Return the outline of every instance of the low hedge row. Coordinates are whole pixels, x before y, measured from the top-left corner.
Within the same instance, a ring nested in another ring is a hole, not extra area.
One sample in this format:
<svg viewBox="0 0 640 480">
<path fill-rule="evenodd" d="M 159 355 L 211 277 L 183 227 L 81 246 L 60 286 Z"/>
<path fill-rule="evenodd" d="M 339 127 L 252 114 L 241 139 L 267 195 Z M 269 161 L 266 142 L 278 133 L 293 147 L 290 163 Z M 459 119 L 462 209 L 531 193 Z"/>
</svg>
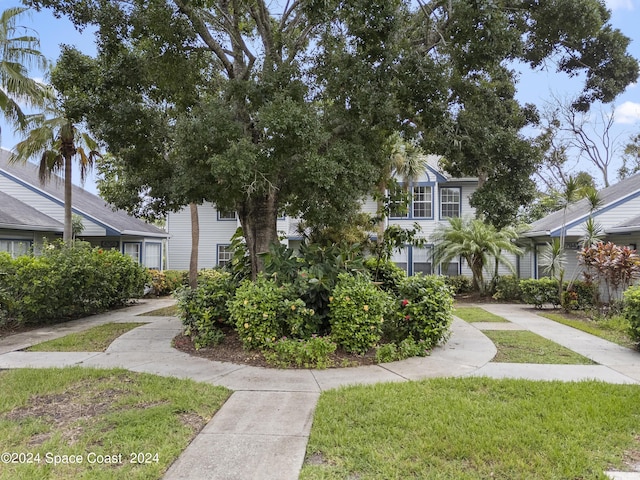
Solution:
<svg viewBox="0 0 640 480">
<path fill-rule="evenodd" d="M 0 310 L 4 310 L 4 316 L 19 323 L 32 324 L 51 322 L 94 313 L 118 306 L 125 305 L 129 300 L 143 295 L 145 283 L 149 281 L 147 269 L 138 265 L 135 261 L 117 251 L 91 247 L 88 243 L 76 242 L 71 246 L 56 244 L 45 245 L 42 254 L 37 256 L 24 255 L 13 259 L 5 252 L 0 252 Z"/>
</svg>

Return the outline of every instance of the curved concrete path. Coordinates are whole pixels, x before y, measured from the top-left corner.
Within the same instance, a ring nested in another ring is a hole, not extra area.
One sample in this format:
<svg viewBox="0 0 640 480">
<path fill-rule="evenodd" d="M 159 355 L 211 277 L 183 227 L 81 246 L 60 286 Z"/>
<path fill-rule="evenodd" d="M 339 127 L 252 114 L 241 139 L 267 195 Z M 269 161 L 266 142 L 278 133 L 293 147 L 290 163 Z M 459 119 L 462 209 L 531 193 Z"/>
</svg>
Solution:
<svg viewBox="0 0 640 480">
<path fill-rule="evenodd" d="M 188 479 L 276 479 L 280 480 L 297 479 L 303 462 L 314 410 L 321 391 L 347 385 L 413 380 L 435 377 L 480 376 L 560 380 L 597 379 L 614 383 L 640 383 L 640 354 L 537 316 L 530 308 L 518 305 L 479 305 L 487 310 L 507 318 L 513 324 L 502 324 L 502 328 L 531 330 L 591 358 L 601 365 L 555 366 L 489 363 L 496 353 L 495 345 L 482 333 L 481 328 L 497 328 L 483 324 L 469 324 L 455 318 L 449 342 L 434 350 L 431 356 L 366 367 L 319 370 L 280 370 L 217 362 L 190 356 L 171 347 L 171 339 L 181 331 L 181 323 L 177 318 L 135 316 L 174 303 L 170 300 L 143 300 L 136 306 L 80 320 L 0 339 L 0 368 L 84 366 L 109 368 L 120 367 L 136 371 L 196 380 L 230 388 L 234 393 L 166 473 L 165 480 Z M 131 321 L 148 323 L 121 336 L 104 352 L 52 353 L 19 351 L 30 345 L 104 323 Z"/>
</svg>

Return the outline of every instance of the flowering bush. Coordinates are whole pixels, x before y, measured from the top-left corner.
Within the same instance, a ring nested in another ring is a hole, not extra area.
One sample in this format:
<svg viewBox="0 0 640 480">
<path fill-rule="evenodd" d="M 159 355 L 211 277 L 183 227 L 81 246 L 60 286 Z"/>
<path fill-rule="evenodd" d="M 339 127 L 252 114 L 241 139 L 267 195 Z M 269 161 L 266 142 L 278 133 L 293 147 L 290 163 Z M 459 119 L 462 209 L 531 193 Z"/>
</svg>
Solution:
<svg viewBox="0 0 640 480">
<path fill-rule="evenodd" d="M 291 291 L 284 286 L 278 286 L 272 279 L 261 276 L 254 282 L 247 280 L 243 281 L 236 291 L 235 297 L 227 303 L 231 319 L 246 349 L 261 349 L 270 348 L 276 340 L 285 336 L 294 337 L 306 336 L 308 332 L 305 326 L 314 313 L 311 309 L 307 309 L 304 302 L 300 299 L 290 300 L 289 296 Z"/>
<path fill-rule="evenodd" d="M 400 287 L 400 297 L 393 327 L 389 332 L 396 341 L 401 341 L 410 337 L 417 342 L 424 341 L 427 348 L 432 348 L 447 338 L 452 319 L 453 297 L 451 290 L 442 278 L 434 275 L 424 276 L 419 274 L 407 278 Z"/>
<path fill-rule="evenodd" d="M 366 276 L 359 274 L 355 276 L 343 273 L 339 275 L 337 283 L 330 298 L 330 313 L 331 337 L 348 352 L 363 353 L 375 346 L 381 337 L 383 323 L 393 307 L 393 300 L 391 296 L 374 285 Z"/>
<path fill-rule="evenodd" d="M 164 270 L 162 271 L 154 269 L 150 269 L 152 293 L 158 296 L 165 296 L 171 294 L 180 287 L 187 285 L 187 272 L 180 270 Z"/>
</svg>

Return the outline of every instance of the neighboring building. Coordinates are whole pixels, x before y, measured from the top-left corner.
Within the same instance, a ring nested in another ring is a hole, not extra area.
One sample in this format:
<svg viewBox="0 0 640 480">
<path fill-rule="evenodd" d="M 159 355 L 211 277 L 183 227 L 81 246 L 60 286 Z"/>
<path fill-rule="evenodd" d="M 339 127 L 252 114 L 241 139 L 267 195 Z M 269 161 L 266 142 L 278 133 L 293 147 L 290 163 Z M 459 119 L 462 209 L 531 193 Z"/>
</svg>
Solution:
<svg viewBox="0 0 640 480">
<path fill-rule="evenodd" d="M 567 249 L 565 279 L 578 279 L 581 272 L 578 262 L 578 253 L 581 238 L 585 235 L 585 223 L 591 216 L 601 228 L 604 234 L 602 241 L 637 249 L 640 244 L 640 173 L 599 191 L 601 206 L 592 213 L 588 199 L 584 199 L 569 205 L 566 210 L 556 211 L 533 223 L 530 229 L 522 235 L 521 242 L 530 249 L 520 262 L 520 275 L 524 278 L 539 278 L 545 276 L 541 256 L 549 243 L 560 237 L 563 230 L 565 231 L 565 245 Z"/>
<path fill-rule="evenodd" d="M 0 148 L 0 251 L 7 251 L 15 256 L 32 250 L 37 251 L 44 241 L 52 241 L 62 238 L 64 215 L 64 193 L 63 179 L 54 176 L 45 184 L 39 183 L 38 168 L 34 164 L 9 163 L 10 152 Z M 131 216 L 122 211 L 114 211 L 103 199 L 73 185 L 73 212 L 82 218 L 84 229 L 79 238 L 96 246 L 107 248 L 114 248 L 132 257 L 145 266 L 160 269 L 163 265 L 163 246 L 169 235 L 164 231 Z"/>
<path fill-rule="evenodd" d="M 469 204 L 469 197 L 477 187 L 477 178 L 451 178 L 437 167 L 437 156 L 425 157 L 427 173 L 409 186 L 412 196 L 412 200 L 406 215 L 388 218 L 387 225 L 398 225 L 411 228 L 416 221 L 421 227 L 423 236 L 428 239 L 438 225 L 446 222 L 449 217 L 473 216 L 475 211 Z M 235 212 L 218 212 L 213 204 L 206 203 L 198 207 L 200 225 L 199 268 L 208 268 L 224 264 L 230 260 L 231 254 L 228 248 L 232 236 L 240 225 Z M 168 215 L 167 228 L 171 236 L 168 245 L 168 269 L 188 269 L 191 245 L 191 228 L 189 208 Z M 410 274 L 419 272 L 430 273 L 441 273 L 450 275 L 471 274 L 469 269 L 460 261 L 450 263 L 446 271 L 438 266 L 434 268 L 431 263 L 431 244 L 420 250 L 409 246 L 401 252 L 394 254 L 393 260 Z M 299 220 L 285 217 L 278 220 L 277 230 L 285 233 L 287 244 L 293 248 L 302 240 L 296 229 Z M 369 198 L 362 206 L 362 211 L 375 214 L 377 207 L 376 202 Z"/>
</svg>

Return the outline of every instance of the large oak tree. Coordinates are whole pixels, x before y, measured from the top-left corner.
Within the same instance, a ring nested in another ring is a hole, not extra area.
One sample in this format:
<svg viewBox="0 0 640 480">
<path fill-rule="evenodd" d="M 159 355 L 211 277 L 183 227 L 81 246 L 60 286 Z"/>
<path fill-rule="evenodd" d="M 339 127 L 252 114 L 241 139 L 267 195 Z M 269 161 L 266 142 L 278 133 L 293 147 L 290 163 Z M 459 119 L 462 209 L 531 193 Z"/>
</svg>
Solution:
<svg viewBox="0 0 640 480">
<path fill-rule="evenodd" d="M 536 69 L 550 60 L 568 74 L 583 72 L 587 81 L 576 105 L 584 109 L 595 100 L 610 101 L 637 77 L 637 63 L 625 52 L 629 40 L 608 25 L 609 13 L 598 0 L 550 0 L 542 3 L 526 0 L 444 0 L 415 3 L 401 0 L 292 0 L 276 2 L 261 0 L 28 0 L 28 5 L 53 8 L 58 15 L 67 15 L 77 26 L 96 25 L 98 46 L 94 82 L 78 92 L 77 106 L 94 132 L 107 143 L 116 160 L 122 180 L 164 209 L 208 199 L 221 208 L 238 212 L 251 257 L 254 275 L 261 269 L 260 253 L 277 240 L 276 219 L 283 211 L 325 225 L 352 209 L 376 185 L 390 152 L 384 149 L 391 132 L 403 129 L 406 137 L 420 138 L 427 151 L 446 154 L 446 166 L 452 173 L 478 176 L 484 184 L 474 198 L 479 211 L 498 211 L 498 224 L 534 193 L 527 182 L 540 157 L 519 131 L 535 119 L 535 112 L 514 100 L 516 76 L 509 66 L 517 61 Z"/>
</svg>

